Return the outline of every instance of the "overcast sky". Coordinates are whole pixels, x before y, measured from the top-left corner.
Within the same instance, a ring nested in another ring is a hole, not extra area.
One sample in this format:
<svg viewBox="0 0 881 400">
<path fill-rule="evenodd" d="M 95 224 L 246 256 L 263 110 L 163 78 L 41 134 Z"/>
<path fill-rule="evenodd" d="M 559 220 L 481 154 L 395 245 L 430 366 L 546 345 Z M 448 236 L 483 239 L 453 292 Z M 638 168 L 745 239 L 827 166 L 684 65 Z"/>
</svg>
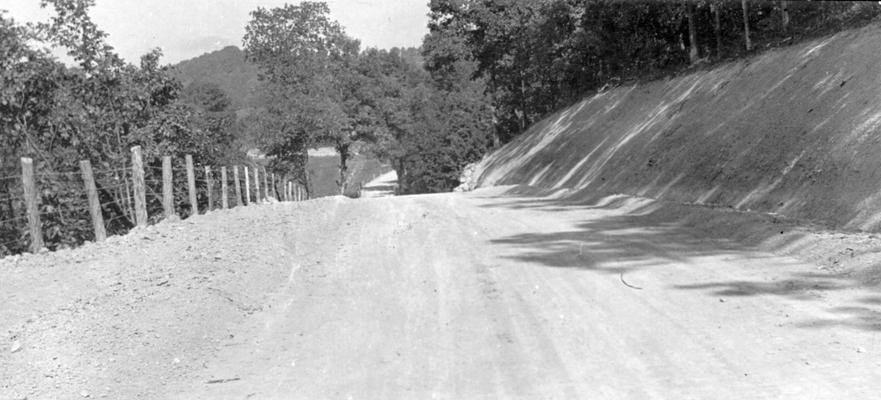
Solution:
<svg viewBox="0 0 881 400">
<path fill-rule="evenodd" d="M 90 14 L 101 29 L 110 35 L 108 41 L 127 61 L 134 62 L 151 48 L 160 47 L 164 53 L 163 63 L 174 63 L 231 45 L 241 47 L 244 27 L 249 20 L 249 12 L 260 6 L 270 8 L 300 1 L 296 0 L 99 0 Z M 377 47 L 382 48 L 419 46 L 427 30 L 428 0 L 327 0 L 333 17 L 345 27 L 348 34 L 362 41 L 362 47 Z M 39 8 L 39 0 L 0 0 L 0 10 L 7 10 L 9 16 L 19 22 L 45 20 L 48 13 Z"/>
</svg>

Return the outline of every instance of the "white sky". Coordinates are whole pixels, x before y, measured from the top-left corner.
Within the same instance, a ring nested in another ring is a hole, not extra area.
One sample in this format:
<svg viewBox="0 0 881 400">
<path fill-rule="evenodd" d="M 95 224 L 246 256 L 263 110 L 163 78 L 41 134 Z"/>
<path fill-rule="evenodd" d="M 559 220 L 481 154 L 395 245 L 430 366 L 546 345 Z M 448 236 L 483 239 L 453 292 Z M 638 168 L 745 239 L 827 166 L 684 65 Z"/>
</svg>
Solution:
<svg viewBox="0 0 881 400">
<path fill-rule="evenodd" d="M 242 47 L 244 28 L 250 18 L 248 13 L 260 6 L 267 8 L 277 7 L 287 3 L 300 3 L 296 0 L 98 0 L 90 15 L 101 29 L 109 34 L 108 41 L 124 59 L 136 64 L 140 56 L 156 46 L 162 48 L 164 54 L 163 63 L 174 63 L 231 45 Z M 428 0 L 325 0 L 331 10 L 331 16 L 342 24 L 349 35 L 361 40 L 363 48 L 418 47 L 427 31 Z M 7 14 L 20 23 L 47 19 L 48 12 L 39 8 L 39 0 L 0 0 L 0 10 L 8 10 Z"/>
</svg>

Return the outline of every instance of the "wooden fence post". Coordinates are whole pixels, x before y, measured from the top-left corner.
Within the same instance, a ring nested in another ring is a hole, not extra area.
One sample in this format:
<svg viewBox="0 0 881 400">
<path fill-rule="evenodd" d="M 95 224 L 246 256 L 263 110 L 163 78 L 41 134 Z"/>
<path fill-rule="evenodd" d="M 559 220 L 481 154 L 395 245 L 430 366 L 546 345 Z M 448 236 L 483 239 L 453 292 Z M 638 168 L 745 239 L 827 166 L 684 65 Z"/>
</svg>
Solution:
<svg viewBox="0 0 881 400">
<path fill-rule="evenodd" d="M 255 199 L 254 197 L 255 203 L 259 203 L 261 198 L 260 186 L 259 173 L 259 167 L 255 166 L 253 170 L 254 172 L 254 179 Z"/>
<path fill-rule="evenodd" d="M 173 179 L 172 160 L 170 156 L 164 156 L 163 159 L 163 205 L 165 218 L 168 218 L 175 214 L 173 191 Z"/>
<path fill-rule="evenodd" d="M 211 211 L 213 208 L 213 180 L 210 166 L 205 166 L 206 182 L 207 187 L 208 207 L 207 211 Z"/>
<path fill-rule="evenodd" d="M 276 182 L 276 177 L 274 173 L 272 175 L 271 173 L 272 180 L 271 178 L 272 188 L 272 192 L 274 199 L 275 197 L 277 201 L 279 197 Z"/>
<path fill-rule="evenodd" d="M 140 227 L 146 227 L 148 224 L 148 217 L 146 205 L 146 186 L 143 165 L 141 146 L 131 147 L 132 159 L 133 193 L 134 197 L 136 224 Z"/>
<path fill-rule="evenodd" d="M 96 242 L 100 242 L 106 240 L 106 234 L 101 207 L 94 179 L 92 167 L 89 160 L 82 160 L 80 163 L 82 177 L 85 185 L 85 189 L 89 205 L 89 209 L 91 217 Z"/>
<path fill-rule="evenodd" d="M 237 165 L 233 167 L 234 177 L 234 184 L 236 199 L 236 204 L 240 207 L 244 205 L 243 202 L 242 194 L 239 175 L 239 170 Z"/>
<path fill-rule="evenodd" d="M 198 215 L 198 210 L 197 197 L 195 177 L 194 170 L 193 159 L 191 155 L 187 154 L 185 157 L 186 165 L 189 195 L 189 200 L 191 204 L 191 215 Z"/>
<path fill-rule="evenodd" d="M 222 181 L 221 186 L 221 190 L 222 202 L 221 200 L 222 209 L 228 209 L 228 184 L 227 171 L 227 167 L 223 166 L 221 169 L 221 177 Z"/>
<path fill-rule="evenodd" d="M 123 204 L 129 220 L 132 221 L 136 221 L 135 212 L 132 203 L 133 194 L 130 185 L 131 187 L 128 177 L 123 170 L 124 194 L 124 199 Z"/>
<path fill-rule="evenodd" d="M 32 253 L 37 253 L 43 248 L 43 240 L 41 228 L 41 223 L 38 205 L 38 194 L 34 179 L 34 173 L 33 160 L 30 158 L 21 158 L 22 176 L 23 189 L 27 212 L 28 225 L 31 238 L 30 249 Z"/>
<path fill-rule="evenodd" d="M 244 199 L 245 203 L 246 206 L 250 205 L 251 201 L 251 195 L 250 184 L 249 171 L 247 166 L 245 166 L 244 169 L 244 187 L 245 195 Z"/>
</svg>

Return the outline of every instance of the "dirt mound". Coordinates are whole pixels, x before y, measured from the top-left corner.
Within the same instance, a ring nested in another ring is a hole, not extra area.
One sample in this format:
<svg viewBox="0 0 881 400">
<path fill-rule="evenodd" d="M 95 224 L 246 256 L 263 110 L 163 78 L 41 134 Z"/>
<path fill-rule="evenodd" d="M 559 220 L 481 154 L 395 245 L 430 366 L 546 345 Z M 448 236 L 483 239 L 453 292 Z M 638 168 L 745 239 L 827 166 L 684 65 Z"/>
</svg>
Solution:
<svg viewBox="0 0 881 400">
<path fill-rule="evenodd" d="M 329 233 L 313 229 L 345 198 L 331 197 L 304 202 L 263 205 L 207 214 L 172 223 L 166 222 L 73 250 L 0 259 L 0 387 L 0 399 L 32 399 L 109 398 L 113 399 L 168 398 L 168 384 L 192 378 L 203 370 L 202 360 L 219 350 L 221 341 L 236 340 L 230 329 L 266 307 L 268 294 L 287 281 L 293 260 L 318 251 L 333 253 L 320 245 Z M 295 240 L 306 229 L 317 244 L 308 249 L 299 248 Z"/>
<path fill-rule="evenodd" d="M 569 200 L 594 200 L 606 194 L 619 193 L 673 201 L 775 213 L 798 219 L 816 221 L 835 228 L 871 231 L 881 230 L 881 125 L 881 33 L 878 23 L 867 27 L 769 52 L 754 58 L 674 78 L 618 88 L 593 96 L 540 122 L 520 138 L 483 160 L 478 170 L 480 186 L 524 184 L 548 188 L 570 188 Z"/>
</svg>

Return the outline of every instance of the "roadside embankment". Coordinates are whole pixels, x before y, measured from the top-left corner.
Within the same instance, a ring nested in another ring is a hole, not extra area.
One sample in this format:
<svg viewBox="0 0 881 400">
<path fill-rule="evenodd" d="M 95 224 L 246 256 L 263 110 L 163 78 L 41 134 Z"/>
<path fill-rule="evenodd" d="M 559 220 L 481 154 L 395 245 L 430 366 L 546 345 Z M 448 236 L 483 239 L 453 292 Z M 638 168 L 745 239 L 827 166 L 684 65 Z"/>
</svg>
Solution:
<svg viewBox="0 0 881 400">
<path fill-rule="evenodd" d="M 771 213 L 793 219 L 816 222 L 831 228 L 876 232 L 881 230 L 881 121 L 881 25 L 877 24 L 773 51 L 749 59 L 669 79 L 621 87 L 591 96 L 535 125 L 522 136 L 485 159 L 476 170 L 480 186 L 521 184 L 548 189 L 568 189 L 566 201 L 594 202 L 608 194 L 624 194 L 681 203 Z"/>
</svg>

